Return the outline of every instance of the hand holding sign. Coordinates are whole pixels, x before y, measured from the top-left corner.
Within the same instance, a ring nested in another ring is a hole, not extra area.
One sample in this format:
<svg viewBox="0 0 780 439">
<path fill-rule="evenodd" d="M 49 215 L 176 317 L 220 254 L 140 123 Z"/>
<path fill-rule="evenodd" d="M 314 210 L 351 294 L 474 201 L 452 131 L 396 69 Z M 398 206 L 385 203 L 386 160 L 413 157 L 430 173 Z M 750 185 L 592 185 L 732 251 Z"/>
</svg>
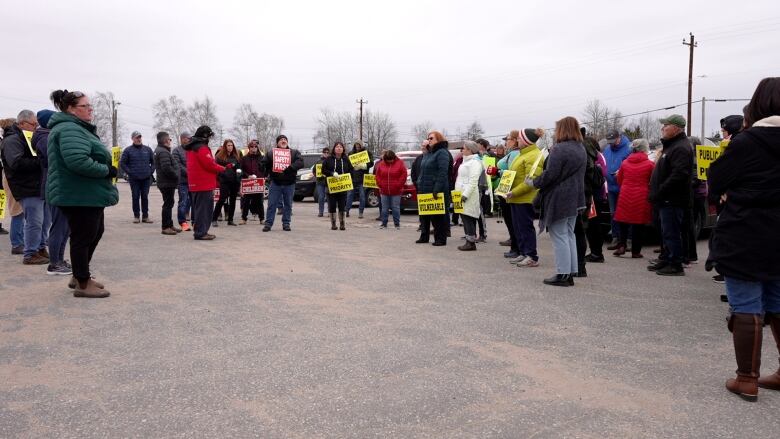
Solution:
<svg viewBox="0 0 780 439">
<path fill-rule="evenodd" d="M 287 148 L 274 148 L 273 153 L 272 172 L 279 173 L 284 172 L 291 164 L 291 150 Z"/>
</svg>

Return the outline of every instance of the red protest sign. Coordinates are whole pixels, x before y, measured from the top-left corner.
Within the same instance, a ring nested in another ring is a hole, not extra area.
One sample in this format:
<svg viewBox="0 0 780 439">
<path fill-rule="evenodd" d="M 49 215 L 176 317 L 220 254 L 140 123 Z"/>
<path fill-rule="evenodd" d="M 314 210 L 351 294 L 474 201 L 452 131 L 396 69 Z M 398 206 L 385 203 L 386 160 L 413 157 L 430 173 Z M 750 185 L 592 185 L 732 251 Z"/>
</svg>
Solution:
<svg viewBox="0 0 780 439">
<path fill-rule="evenodd" d="M 241 195 L 264 193 L 264 187 L 265 183 L 263 178 L 250 178 L 241 180 Z"/>
<path fill-rule="evenodd" d="M 218 202 L 218 201 L 220 197 L 220 190 L 219 188 L 215 188 L 215 189 L 213 192 L 213 198 L 214 202 Z"/>
<path fill-rule="evenodd" d="M 273 157 L 273 162 L 272 171 L 275 172 L 280 173 L 282 172 L 291 165 L 291 150 L 287 148 L 274 148 L 272 153 Z"/>
</svg>

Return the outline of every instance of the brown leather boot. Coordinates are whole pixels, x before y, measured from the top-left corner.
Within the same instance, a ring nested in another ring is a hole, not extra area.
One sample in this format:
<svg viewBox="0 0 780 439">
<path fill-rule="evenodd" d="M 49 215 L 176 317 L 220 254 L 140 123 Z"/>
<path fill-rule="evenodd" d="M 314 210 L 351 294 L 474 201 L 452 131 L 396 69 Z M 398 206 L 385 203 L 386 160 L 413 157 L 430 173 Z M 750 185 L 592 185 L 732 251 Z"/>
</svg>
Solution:
<svg viewBox="0 0 780 439">
<path fill-rule="evenodd" d="M 339 230 L 346 230 L 345 225 L 345 213 L 343 212 L 339 212 Z"/>
<path fill-rule="evenodd" d="M 90 277 L 85 283 L 78 282 L 73 294 L 74 297 L 97 298 L 104 298 L 110 296 L 110 292 L 108 290 L 98 287 L 94 281 Z"/>
<path fill-rule="evenodd" d="M 748 401 L 757 402 L 758 387 L 757 383 L 760 369 L 761 349 L 763 329 L 760 317 L 754 314 L 734 313 L 729 320 L 729 328 L 732 332 L 736 359 L 738 367 L 736 378 L 727 380 L 726 388 L 733 393 Z"/>
<path fill-rule="evenodd" d="M 76 278 L 72 276 L 68 284 L 68 288 L 73 289 L 75 289 L 78 285 Z M 103 284 L 93 279 L 91 279 L 94 285 L 101 289 L 105 288 Z"/>
<path fill-rule="evenodd" d="M 758 378 L 758 386 L 762 388 L 774 390 L 780 390 L 780 367 L 776 372 L 770 375 Z M 780 352 L 780 314 L 772 314 L 766 313 L 765 319 L 769 324 L 776 343 L 778 348 L 778 352 Z"/>
</svg>

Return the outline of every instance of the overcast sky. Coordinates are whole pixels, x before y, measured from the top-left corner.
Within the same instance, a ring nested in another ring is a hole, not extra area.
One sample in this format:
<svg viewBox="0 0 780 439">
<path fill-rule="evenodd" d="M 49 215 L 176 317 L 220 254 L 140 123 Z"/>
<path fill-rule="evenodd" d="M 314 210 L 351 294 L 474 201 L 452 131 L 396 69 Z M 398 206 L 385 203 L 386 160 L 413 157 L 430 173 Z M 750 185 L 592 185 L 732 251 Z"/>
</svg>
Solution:
<svg viewBox="0 0 780 439">
<path fill-rule="evenodd" d="M 245 101 L 259 110 L 283 117 L 294 144 L 310 149 L 320 109 L 356 110 L 358 97 L 368 100 L 366 108 L 391 114 L 402 140 L 410 140 L 411 126 L 426 120 L 452 134 L 477 119 L 489 135 L 502 135 L 511 129 L 551 125 L 563 115 L 581 116 L 585 101 L 595 98 L 628 114 L 687 102 L 688 49 L 681 41 L 692 31 L 700 45 L 695 51 L 694 76 L 694 98 L 749 98 L 760 78 L 780 75 L 780 14 L 776 0 L 687 2 L 661 0 L 652 2 L 574 1 L 324 1 L 87 1 L 6 3 L 0 31 L 4 45 L 0 117 L 15 116 L 21 108 L 39 109 L 51 106 L 46 97 L 54 89 L 113 92 L 122 103 L 119 111 L 128 131 L 139 128 L 150 142 L 154 133 L 151 106 L 160 98 L 174 94 L 189 102 L 208 94 L 216 103 L 221 123 L 230 128 L 236 107 Z M 718 129 L 718 118 L 740 112 L 744 102 L 707 104 L 706 135 Z M 700 103 L 694 106 L 693 132 L 700 133 Z M 685 106 L 672 111 L 685 115 Z"/>
</svg>

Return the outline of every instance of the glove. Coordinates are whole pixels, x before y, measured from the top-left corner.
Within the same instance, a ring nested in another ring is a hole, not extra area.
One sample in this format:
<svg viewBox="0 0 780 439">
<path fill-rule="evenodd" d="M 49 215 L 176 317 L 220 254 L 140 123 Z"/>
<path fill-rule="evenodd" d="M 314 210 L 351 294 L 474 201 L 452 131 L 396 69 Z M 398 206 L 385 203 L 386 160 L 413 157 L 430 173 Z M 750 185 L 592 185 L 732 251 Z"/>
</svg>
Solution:
<svg viewBox="0 0 780 439">
<path fill-rule="evenodd" d="M 225 168 L 228 169 L 233 169 L 234 167 L 233 163 L 229 163 L 227 164 L 226 164 Z"/>
<path fill-rule="evenodd" d="M 530 177 L 526 177 L 524 181 L 526 185 L 531 186 L 529 187 L 534 187 L 534 180 Z"/>
<path fill-rule="evenodd" d="M 467 202 L 468 198 L 469 197 L 463 196 L 461 198 L 461 202 L 463 203 Z"/>
<path fill-rule="evenodd" d="M 118 174 L 118 172 L 117 168 L 112 165 L 109 165 L 109 169 L 108 176 L 106 176 L 110 179 L 116 178 Z"/>
<path fill-rule="evenodd" d="M 438 199 L 439 195 L 439 194 L 435 192 L 433 193 L 432 194 L 434 200 L 437 199 Z"/>
<path fill-rule="evenodd" d="M 337 177 L 340 175 L 336 172 L 333 172 L 333 177 Z"/>
<path fill-rule="evenodd" d="M 508 200 L 509 199 L 512 197 L 512 193 L 511 192 L 507 192 L 505 198 L 506 199 Z"/>
<path fill-rule="evenodd" d="M 237 174 L 241 174 L 242 172 L 242 170 L 241 169 L 237 169 L 236 172 Z"/>
<path fill-rule="evenodd" d="M 250 178 L 257 178 L 255 174 L 251 174 L 253 175 L 250 175 Z"/>
</svg>

